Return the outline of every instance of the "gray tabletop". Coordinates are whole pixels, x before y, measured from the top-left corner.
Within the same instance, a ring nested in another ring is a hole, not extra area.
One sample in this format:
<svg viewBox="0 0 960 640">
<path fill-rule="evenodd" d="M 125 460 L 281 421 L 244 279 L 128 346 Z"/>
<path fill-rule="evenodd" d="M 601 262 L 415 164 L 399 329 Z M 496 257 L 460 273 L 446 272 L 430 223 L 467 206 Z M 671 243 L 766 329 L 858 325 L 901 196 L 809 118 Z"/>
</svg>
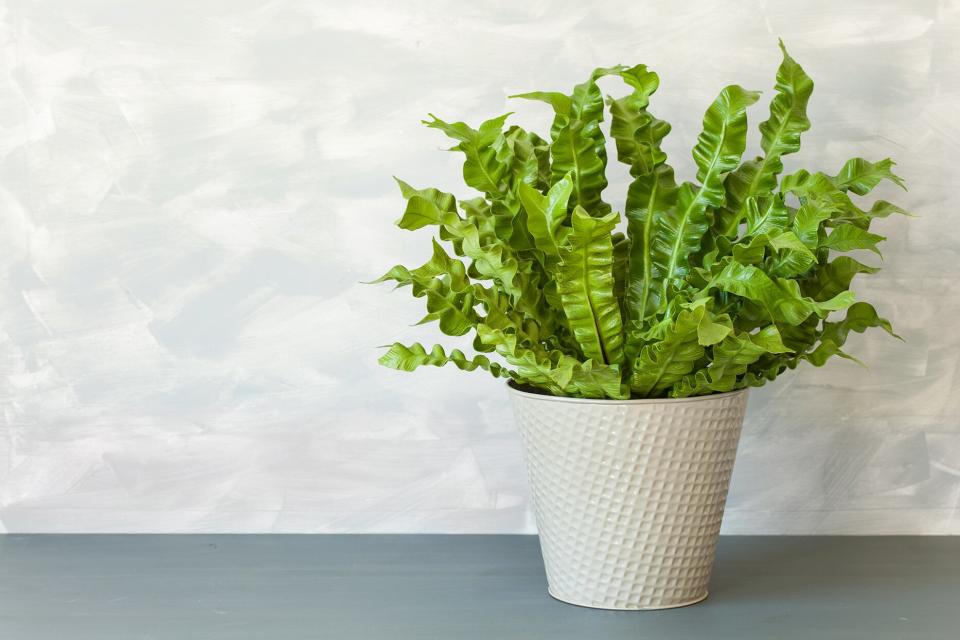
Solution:
<svg viewBox="0 0 960 640">
<path fill-rule="evenodd" d="M 723 537 L 708 601 L 686 608 L 654 612 L 607 612 L 576 607 L 552 600 L 546 593 L 537 538 L 528 536 L 135 535 L 119 536 L 0 535 L 0 637 L 5 640 L 88 639 L 346 639 L 595 639 L 735 639 L 957 638 L 960 634 L 960 538 L 922 537 Z"/>
</svg>

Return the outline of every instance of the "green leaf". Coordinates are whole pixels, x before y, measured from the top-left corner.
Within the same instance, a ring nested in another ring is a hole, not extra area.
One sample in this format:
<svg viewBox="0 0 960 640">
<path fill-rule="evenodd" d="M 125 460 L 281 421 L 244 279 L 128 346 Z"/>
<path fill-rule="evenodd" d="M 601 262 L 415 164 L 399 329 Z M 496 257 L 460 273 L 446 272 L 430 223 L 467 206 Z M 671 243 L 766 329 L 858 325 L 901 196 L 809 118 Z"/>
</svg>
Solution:
<svg viewBox="0 0 960 640">
<path fill-rule="evenodd" d="M 721 207 L 726 202 L 722 179 L 723 175 L 737 166 L 745 147 L 747 126 L 746 109 L 759 99 L 759 93 L 747 91 L 735 84 L 725 88 L 707 111 L 703 121 L 703 130 L 693 151 L 693 157 L 698 167 L 697 178 L 701 183 L 700 187 L 686 182 L 680 187 L 677 210 L 661 218 L 653 248 L 655 260 L 663 264 L 663 283 L 661 287 L 661 300 L 666 299 L 670 286 L 689 272 L 689 258 L 700 250 L 701 240 L 708 227 L 707 207 Z"/>
<path fill-rule="evenodd" d="M 706 310 L 703 305 L 690 310 L 682 310 L 660 340 L 644 346 L 640 351 L 633 366 L 630 382 L 631 389 L 637 397 L 658 397 L 692 371 L 705 352 L 698 340 L 698 328 Z"/>
<path fill-rule="evenodd" d="M 629 387 L 622 382 L 619 365 L 603 365 L 595 364 L 591 359 L 575 367 L 569 384 L 567 394 L 589 398 L 601 398 L 626 399 L 630 396 Z"/>
<path fill-rule="evenodd" d="M 474 308 L 480 302 L 489 302 L 492 292 L 470 282 L 463 263 L 448 256 L 440 245 L 433 241 L 433 258 L 419 268 L 410 270 L 401 265 L 394 266 L 385 274 L 373 282 L 396 281 L 398 287 L 411 286 L 414 297 L 426 297 L 428 314 L 417 324 L 437 321 L 442 332 L 454 336 L 464 335 L 472 329 L 480 319 Z"/>
<path fill-rule="evenodd" d="M 811 200 L 804 203 L 798 210 L 794 219 L 792 227 L 794 233 L 801 242 L 810 249 L 817 249 L 820 242 L 822 223 L 830 218 L 835 209 L 828 204 L 818 200 Z"/>
<path fill-rule="evenodd" d="M 713 392 L 728 392 L 734 389 L 737 383 L 737 378 L 745 373 L 749 365 L 755 362 L 768 351 L 761 346 L 756 344 L 749 334 L 742 333 L 735 335 L 730 335 L 711 349 L 711 359 L 708 365 L 692 374 L 685 376 L 675 384 L 671 392 L 671 397 L 684 397 L 700 395 Z"/>
<path fill-rule="evenodd" d="M 618 363 L 622 357 L 623 331 L 619 305 L 613 294 L 614 285 L 613 270 L 613 247 L 611 233 L 620 217 L 614 212 L 602 218 L 593 218 L 579 205 L 574 211 L 572 221 L 573 227 L 560 251 L 560 267 L 557 273 L 558 287 L 566 317 L 585 358 L 608 364 Z"/>
<path fill-rule="evenodd" d="M 746 109 L 758 100 L 760 93 L 748 91 L 737 85 L 732 85 L 725 88 L 707 111 L 703 121 L 703 130 L 693 151 L 693 156 L 698 168 L 697 179 L 704 185 L 703 190 L 706 197 L 716 206 L 720 206 L 724 197 L 721 178 L 722 174 L 735 168 L 740 161 L 745 146 L 747 126 Z"/>
<path fill-rule="evenodd" d="M 812 315 L 798 325 L 790 325 L 782 324 L 778 325 L 782 342 L 789 350 L 798 354 L 802 354 L 811 348 L 815 343 L 817 339 L 819 328 L 823 321 L 819 316 Z"/>
<path fill-rule="evenodd" d="M 841 350 L 850 332 L 863 333 L 867 328 L 880 327 L 893 336 L 899 338 L 893 331 L 889 321 L 879 316 L 873 306 L 864 302 L 858 302 L 849 308 L 845 318 L 838 322 L 825 322 L 818 346 L 804 358 L 816 366 L 822 366 L 831 356 L 836 355 L 858 361 Z"/>
<path fill-rule="evenodd" d="M 501 129 L 510 113 L 483 122 L 477 131 L 462 122 L 448 123 L 429 113 L 432 120 L 422 122 L 429 127 L 441 130 L 449 137 L 461 141 L 451 150 L 458 150 L 464 153 L 466 159 L 463 166 L 463 176 L 466 184 L 484 193 L 496 196 L 503 191 L 505 174 L 509 169 L 509 163 L 503 163 L 497 156 L 497 142 L 503 136 Z"/>
<path fill-rule="evenodd" d="M 836 176 L 830 178 L 835 186 L 843 191 L 850 191 L 859 195 L 866 195 L 883 180 L 888 180 L 906 190 L 906 188 L 902 179 L 891 172 L 895 163 L 889 157 L 876 163 L 872 163 L 862 158 L 853 158 L 847 162 Z"/>
<path fill-rule="evenodd" d="M 764 174 L 773 177 L 782 171 L 782 165 L 777 165 L 781 157 L 799 151 L 801 134 L 810 128 L 810 122 L 806 113 L 806 108 L 814 87 L 813 81 L 788 53 L 782 41 L 779 44 L 783 58 L 776 75 L 776 94 L 770 104 L 770 117 L 760 125 L 762 149 L 765 153 L 765 162 L 770 168 L 770 172 Z"/>
<path fill-rule="evenodd" d="M 516 379 L 545 389 L 556 395 L 593 398 L 624 398 L 626 391 L 622 384 L 619 365 L 607 366 L 590 361 L 582 362 L 557 350 L 549 351 L 538 345 L 521 345 L 514 333 L 479 325 L 478 336 L 483 343 L 493 345 L 499 355 L 516 368 Z"/>
<path fill-rule="evenodd" d="M 453 364 L 458 368 L 465 371 L 473 371 L 479 368 L 488 371 L 495 377 L 515 377 L 511 371 L 481 355 L 470 358 L 464 355 L 462 351 L 455 349 L 447 355 L 441 345 L 434 345 L 428 353 L 420 343 L 414 343 L 408 347 L 400 343 L 394 343 L 385 354 L 380 357 L 378 362 L 382 365 L 393 369 L 410 372 L 423 365 L 438 366 L 443 366 L 447 364 Z"/>
<path fill-rule="evenodd" d="M 619 161 L 630 165 L 630 172 L 634 179 L 629 186 L 626 201 L 627 233 L 630 243 L 624 316 L 627 320 L 626 356 L 628 361 L 632 361 L 640 347 L 646 318 L 655 313 L 659 298 L 659 278 L 663 275 L 653 260 L 652 249 L 654 234 L 658 221 L 675 203 L 677 189 L 672 169 L 664 164 L 666 157 L 659 144 L 671 129 L 669 124 L 652 116 L 647 110 L 650 97 L 659 85 L 659 77 L 642 64 L 629 69 L 621 70 L 619 75 L 634 91 L 619 99 L 609 99 L 611 114 L 611 135 L 616 141 Z"/>
<path fill-rule="evenodd" d="M 821 246 L 837 251 L 869 250 L 877 254 L 882 255 L 876 245 L 887 238 L 871 233 L 857 226 L 849 224 L 843 224 L 836 227 L 821 244 Z"/>
<path fill-rule="evenodd" d="M 551 130 L 551 175 L 554 182 L 569 174 L 573 184 L 570 207 L 580 205 L 592 215 L 600 217 L 610 212 L 610 206 L 601 200 L 601 193 L 608 183 L 605 176 L 606 160 L 605 140 L 599 125 L 603 117 L 603 99 L 596 82 L 597 78 L 619 70 L 618 68 L 595 70 L 587 81 L 576 86 L 570 96 L 554 92 L 535 92 L 516 95 L 511 97 L 537 100 L 546 102 L 554 108 L 555 117 Z"/>
<path fill-rule="evenodd" d="M 783 354 L 791 351 L 788 347 L 784 345 L 778 326 L 770 324 L 763 328 L 756 333 L 751 335 L 751 339 L 753 343 L 759 346 L 769 353 L 776 354 Z"/>
<path fill-rule="evenodd" d="M 395 179 L 408 203 L 402 217 L 395 223 L 400 227 L 407 230 L 415 230 L 430 225 L 440 225 L 453 222 L 459 219 L 456 208 L 456 201 L 453 195 L 431 188 L 418 190 L 396 177 Z"/>
<path fill-rule="evenodd" d="M 528 132 L 517 126 L 512 126 L 506 133 L 503 139 L 503 145 L 497 156 L 498 160 L 504 163 L 510 162 L 511 184 L 525 183 L 539 189 L 549 189 L 550 183 L 549 144 L 535 133 Z"/>
<path fill-rule="evenodd" d="M 762 211 L 757 198 L 752 196 L 747 199 L 746 205 L 747 235 L 772 234 L 778 233 L 790 227 L 789 212 L 780 194 L 764 199 Z"/>
<path fill-rule="evenodd" d="M 911 217 L 915 217 L 913 214 L 889 202 L 882 200 L 877 200 L 867 213 L 870 218 L 885 218 L 895 213 Z"/>
<path fill-rule="evenodd" d="M 522 284 L 517 282 L 519 265 L 512 248 L 500 239 L 489 207 L 484 204 L 468 201 L 460 204 L 469 212 L 465 220 L 456 212 L 455 201 L 451 195 L 432 189 L 418 190 L 398 179 L 403 195 L 408 198 L 408 205 L 398 225 L 407 229 L 414 229 L 429 225 L 439 225 L 441 239 L 452 241 L 457 254 L 471 259 L 470 272 L 474 277 L 491 279 L 497 282 L 515 299 L 519 299 L 523 292 Z"/>
<path fill-rule="evenodd" d="M 876 274 L 880 269 L 863 264 L 848 256 L 840 256 L 818 269 L 811 279 L 802 282 L 803 293 L 817 301 L 827 300 L 849 289 L 853 278 L 859 273 Z"/>
<path fill-rule="evenodd" d="M 627 318 L 626 311 L 624 307 L 626 303 L 626 285 L 630 246 L 630 240 L 622 233 L 618 232 L 613 234 L 612 239 L 614 251 L 613 271 L 614 277 L 614 295 L 621 305 L 621 318 Z"/>
<path fill-rule="evenodd" d="M 474 277 L 491 279 L 497 283 L 510 295 L 519 300 L 524 294 L 523 286 L 518 281 L 519 263 L 506 246 L 498 241 L 490 242 L 481 231 L 476 219 L 468 219 L 444 226 L 444 231 L 459 242 L 462 254 L 472 259 L 470 270 Z"/>
<path fill-rule="evenodd" d="M 816 256 L 794 233 L 788 231 L 772 237 L 769 241 L 770 246 L 778 253 L 771 260 L 766 269 L 768 274 L 775 277 L 793 277 L 806 273 L 816 262 Z"/>
<path fill-rule="evenodd" d="M 784 168 L 780 157 L 799 151 L 801 134 L 811 127 L 805 111 L 813 89 L 813 82 L 787 52 L 781 40 L 780 47 L 784 58 L 776 74 L 776 94 L 770 103 L 770 117 L 760 125 L 761 143 L 764 155 L 753 161 L 746 162 L 728 176 L 726 183 L 728 198 L 725 234 L 730 235 L 745 212 L 744 206 L 750 197 L 770 193 L 776 188 L 777 176 Z"/>
<path fill-rule="evenodd" d="M 660 149 L 660 143 L 670 130 L 670 124 L 655 118 L 646 110 L 650 97 L 656 90 L 659 84 L 659 79 L 656 73 L 648 70 L 645 65 L 639 65 L 630 69 L 621 71 L 620 75 L 626 83 L 634 88 L 633 93 L 618 99 L 609 99 L 611 115 L 611 135 L 615 140 L 618 153 L 618 160 L 631 166 L 631 175 L 636 177 L 649 174 L 666 160 L 666 154 Z"/>
<path fill-rule="evenodd" d="M 770 241 L 769 235 L 764 234 L 749 236 L 749 237 L 734 244 L 731 251 L 732 257 L 735 262 L 746 265 L 758 265 L 762 264 L 766 256 Z"/>
<path fill-rule="evenodd" d="M 730 261 L 719 274 L 712 279 L 709 285 L 756 302 L 764 308 L 774 322 L 795 325 L 799 324 L 813 314 L 823 317 L 830 312 L 846 308 L 855 302 L 851 292 L 842 292 L 830 300 L 819 302 L 801 295 L 799 287 L 795 281 L 786 279 L 773 280 L 759 268 Z"/>
<path fill-rule="evenodd" d="M 519 197 L 526 212 L 527 227 L 538 249 L 549 256 L 560 256 L 560 245 L 564 240 L 559 230 L 567 215 L 567 205 L 573 189 L 573 184 L 570 178 L 566 176 L 554 184 L 545 196 L 534 188 L 525 183 L 521 183 L 518 188 Z"/>
<path fill-rule="evenodd" d="M 854 203 L 846 192 L 837 187 L 832 178 L 820 172 L 811 174 L 803 169 L 784 178 L 781 184 L 781 193 L 792 193 L 798 197 L 804 206 L 813 205 L 822 212 L 833 222 L 845 221 L 865 229 L 872 219 L 871 213 L 861 209 Z M 806 239 L 798 233 L 806 244 Z"/>
<path fill-rule="evenodd" d="M 706 313 L 698 326 L 698 342 L 704 346 L 709 346 L 721 341 L 733 331 L 732 322 L 728 315 L 724 314 L 716 318 L 711 318 Z"/>
<path fill-rule="evenodd" d="M 571 205 L 578 205 L 595 215 L 602 216 L 610 211 L 610 207 L 601 200 L 600 194 L 607 185 L 604 173 L 606 162 L 605 152 L 599 126 L 593 128 L 576 121 L 561 130 L 552 147 L 552 171 L 554 181 L 560 173 L 572 175 L 574 187 L 571 198 Z"/>
<path fill-rule="evenodd" d="M 515 328 L 499 329 L 480 324 L 477 328 L 477 335 L 480 342 L 493 347 L 499 355 L 516 368 L 517 379 L 526 383 L 542 387 L 554 394 L 562 395 L 570 383 L 574 368 L 578 364 L 576 359 L 559 352 L 549 352 L 538 345 L 523 346 L 519 343 Z"/>
<path fill-rule="evenodd" d="M 661 165 L 650 174 L 637 177 L 629 187 L 626 203 L 627 228 L 631 243 L 627 292 L 632 330 L 639 330 L 645 318 L 653 313 L 659 305 L 660 295 L 659 283 L 662 279 L 667 260 L 668 244 L 660 243 L 659 262 L 655 259 L 653 249 L 656 231 L 661 220 L 667 216 L 676 202 L 677 190 L 672 167 Z"/>
</svg>

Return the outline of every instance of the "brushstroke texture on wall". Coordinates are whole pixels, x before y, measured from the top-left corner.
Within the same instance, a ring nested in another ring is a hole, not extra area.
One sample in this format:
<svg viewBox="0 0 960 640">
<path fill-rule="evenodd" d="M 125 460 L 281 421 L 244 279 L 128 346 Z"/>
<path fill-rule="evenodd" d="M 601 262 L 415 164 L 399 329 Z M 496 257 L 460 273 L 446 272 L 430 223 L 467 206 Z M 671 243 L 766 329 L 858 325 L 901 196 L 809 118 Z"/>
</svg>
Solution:
<svg viewBox="0 0 960 640">
<path fill-rule="evenodd" d="M 507 102 L 506 95 L 529 89 L 567 89 L 599 65 L 645 62 L 662 75 L 655 111 L 675 126 L 665 145 L 680 175 L 692 175 L 690 154 L 704 110 L 722 86 L 733 81 L 766 94 L 751 114 L 754 125 L 764 118 L 778 60 L 778 35 L 816 81 L 804 149 L 786 163 L 835 171 L 847 156 L 894 157 L 912 191 L 896 196 L 921 218 L 884 220 L 886 269 L 856 285 L 893 321 L 905 344 L 879 333 L 853 337 L 850 346 L 871 368 L 840 360 L 819 371 L 807 367 L 753 392 L 724 527 L 726 533 L 960 533 L 960 211 L 956 205 L 960 148 L 960 5 L 956 1 L 740 2 L 441 2 L 5 0 L 0 12 L 0 531 L 532 532 L 519 441 L 500 384 L 477 374 L 435 369 L 408 376 L 376 366 L 377 344 L 436 338 L 427 328 L 411 327 L 422 308 L 405 293 L 361 285 L 396 262 L 419 264 L 430 238 L 391 227 L 403 204 L 390 175 L 462 193 L 457 157 L 439 151 L 449 143 L 417 122 L 429 112 L 470 122 L 512 109 L 516 120 L 545 132 L 550 118 L 541 105 Z M 616 167 L 607 196 L 621 211 L 627 171 Z"/>
</svg>

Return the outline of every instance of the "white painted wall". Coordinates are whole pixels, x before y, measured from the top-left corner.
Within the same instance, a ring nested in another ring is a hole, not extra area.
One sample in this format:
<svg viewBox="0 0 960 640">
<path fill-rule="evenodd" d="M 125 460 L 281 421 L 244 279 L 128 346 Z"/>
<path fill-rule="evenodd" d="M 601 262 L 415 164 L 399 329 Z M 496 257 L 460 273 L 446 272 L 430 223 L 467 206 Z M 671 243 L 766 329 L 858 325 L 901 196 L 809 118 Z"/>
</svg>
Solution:
<svg viewBox="0 0 960 640">
<path fill-rule="evenodd" d="M 960 6 L 956 1 L 738 2 L 651 0 L 640 2 L 344 2 L 296 0 L 6 0 L 0 6 L 0 531 L 532 532 L 519 447 L 501 385 L 478 375 L 438 369 L 411 376 L 378 368 L 376 344 L 436 338 L 429 330 L 408 327 L 422 309 L 405 294 L 359 285 L 397 262 L 422 263 L 430 240 L 391 227 L 402 206 L 390 175 L 460 193 L 458 157 L 438 151 L 448 142 L 417 123 L 429 111 L 470 122 L 514 108 L 517 121 L 543 129 L 549 117 L 539 105 L 509 103 L 504 96 L 527 89 L 567 89 L 599 65 L 645 62 L 662 75 L 655 111 L 675 125 L 666 147 L 681 174 L 690 175 L 690 151 L 703 111 L 722 86 L 735 81 L 771 95 L 779 35 L 816 81 L 805 150 L 789 162 L 835 171 L 848 156 L 895 157 L 912 190 L 906 196 L 884 189 L 923 217 L 885 221 L 887 269 L 856 287 L 894 321 L 905 345 L 880 334 L 854 337 L 851 347 L 871 368 L 840 361 L 823 370 L 803 369 L 753 394 L 725 524 L 727 533 L 960 533 L 960 214 L 955 203 L 960 132 Z M 621 208 L 626 173 L 619 166 L 607 198 Z"/>
</svg>

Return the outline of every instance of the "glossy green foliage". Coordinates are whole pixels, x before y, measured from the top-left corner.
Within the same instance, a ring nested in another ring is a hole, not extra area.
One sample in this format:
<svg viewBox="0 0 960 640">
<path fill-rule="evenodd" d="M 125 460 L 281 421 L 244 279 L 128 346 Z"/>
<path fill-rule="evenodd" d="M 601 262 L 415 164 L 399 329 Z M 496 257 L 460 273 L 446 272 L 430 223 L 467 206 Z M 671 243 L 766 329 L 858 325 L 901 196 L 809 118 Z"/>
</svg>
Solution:
<svg viewBox="0 0 960 640">
<path fill-rule="evenodd" d="M 893 335 L 891 325 L 866 302 L 856 302 L 850 288 L 854 276 L 878 271 L 844 253 L 859 251 L 876 253 L 883 237 L 869 230 L 873 219 L 906 212 L 883 199 L 866 208 L 858 200 L 884 180 L 903 187 L 890 159 L 873 162 L 854 157 L 833 174 L 800 170 L 783 177 L 783 156 L 799 151 L 801 134 L 811 128 L 806 112 L 814 83 L 781 46 L 783 54 L 767 119 L 759 124 L 760 157 L 743 160 L 748 135 L 747 112 L 761 95 L 734 85 L 724 88 L 706 112 L 692 155 L 697 171 L 694 181 L 678 182 L 660 145 L 671 127 L 647 110 L 660 78 L 643 65 L 597 69 L 570 93 L 534 92 L 515 97 L 546 102 L 555 113 L 548 139 L 507 124 L 508 114 L 484 122 L 476 129 L 462 122 L 449 124 L 433 116 L 428 123 L 457 142 L 451 150 L 464 154 L 463 181 L 481 196 L 458 202 L 452 194 L 398 182 L 407 207 L 397 224 L 404 229 L 436 228 L 433 257 L 415 270 L 397 264 L 379 279 L 410 287 L 414 296 L 425 299 L 427 313 L 421 322 L 437 322 L 441 331 L 452 336 L 473 335 L 474 356 L 436 346 L 393 344 L 379 362 L 406 372 L 427 365 L 476 369 L 557 395 L 594 398 L 688 397 L 760 385 L 805 360 L 819 367 L 832 356 L 852 358 L 842 350 L 849 333 L 878 327 Z M 622 218 L 603 200 L 607 156 L 603 122 L 607 112 L 618 160 L 628 165 L 631 178 L 624 211 L 626 235 L 618 230 Z M 630 91 L 621 97 L 603 99 L 598 80 L 617 77 Z"/>
</svg>

